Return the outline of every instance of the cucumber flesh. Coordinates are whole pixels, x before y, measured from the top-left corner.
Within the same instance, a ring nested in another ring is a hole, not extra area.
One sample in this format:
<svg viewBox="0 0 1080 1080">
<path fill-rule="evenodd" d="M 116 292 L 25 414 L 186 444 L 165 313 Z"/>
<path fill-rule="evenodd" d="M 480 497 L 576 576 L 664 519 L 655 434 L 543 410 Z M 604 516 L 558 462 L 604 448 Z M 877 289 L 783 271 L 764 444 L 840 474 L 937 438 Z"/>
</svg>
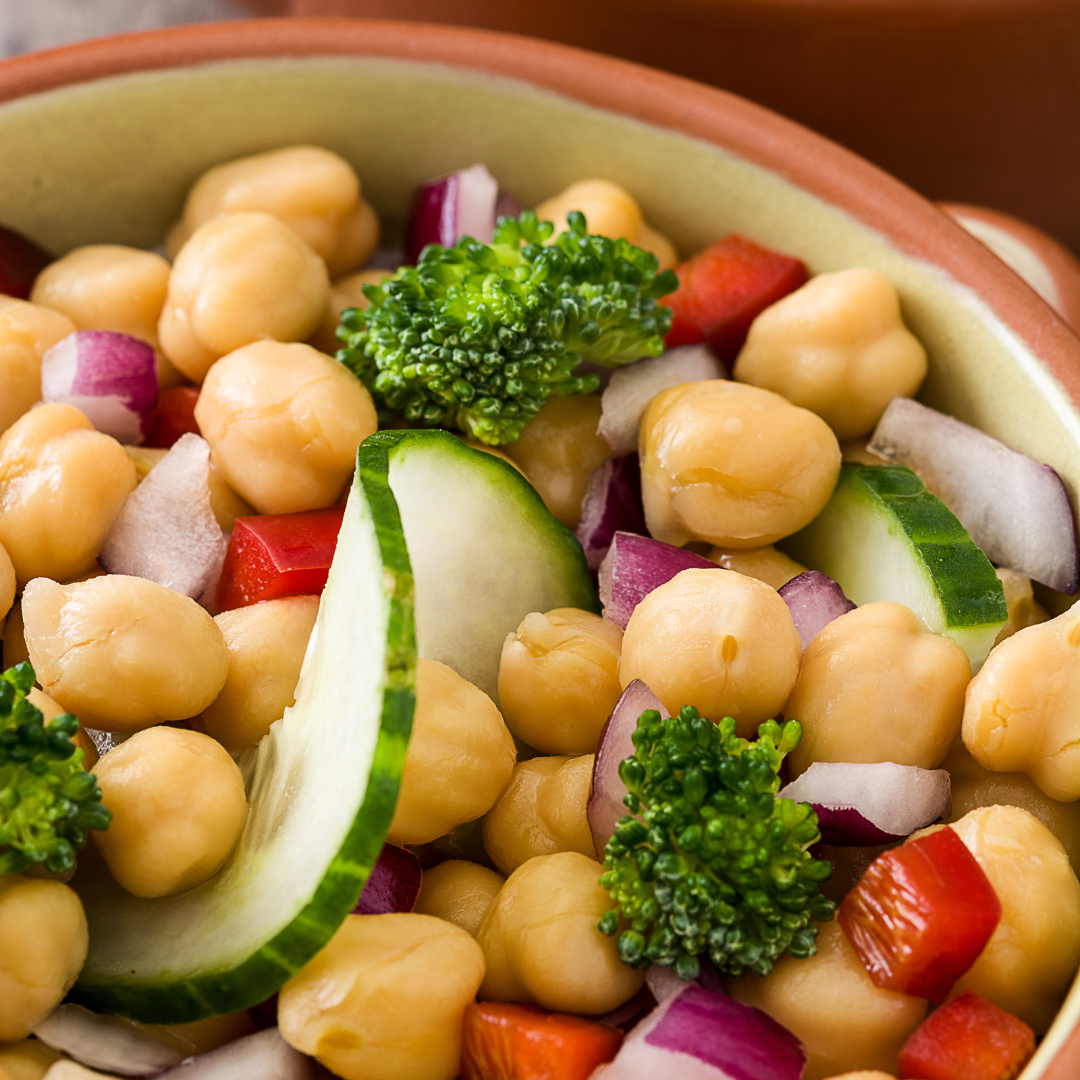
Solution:
<svg viewBox="0 0 1080 1080">
<path fill-rule="evenodd" d="M 908 606 L 928 629 L 952 639 L 966 651 L 974 671 L 983 663 L 1008 616 L 1003 591 L 992 565 L 951 511 L 926 489 L 914 472 L 899 466 L 844 465 L 831 500 L 811 524 L 779 545 L 796 560 L 833 578 L 856 605 L 888 599 Z"/>
<path fill-rule="evenodd" d="M 412 576 L 399 517 L 387 483 L 387 454 L 382 447 L 362 447 L 335 555 L 301 673 L 296 702 L 244 762 L 251 812 L 242 836 L 225 867 L 207 883 L 178 896 L 154 900 L 138 899 L 119 888 L 104 869 L 75 877 L 90 925 L 90 953 L 70 999 L 97 1011 L 115 1013 L 149 1023 L 182 1023 L 248 1007 L 266 999 L 323 947 L 357 901 L 392 818 L 414 707 L 415 659 Z"/>
</svg>

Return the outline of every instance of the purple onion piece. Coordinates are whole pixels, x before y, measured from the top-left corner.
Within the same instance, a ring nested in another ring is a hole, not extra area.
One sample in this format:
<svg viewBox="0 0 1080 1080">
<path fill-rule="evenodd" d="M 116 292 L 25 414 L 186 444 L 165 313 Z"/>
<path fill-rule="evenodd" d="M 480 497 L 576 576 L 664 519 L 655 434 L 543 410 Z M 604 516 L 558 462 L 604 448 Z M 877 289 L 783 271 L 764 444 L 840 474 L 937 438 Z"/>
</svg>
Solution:
<svg viewBox="0 0 1080 1080">
<path fill-rule="evenodd" d="M 509 192 L 500 189 L 495 207 L 495 217 L 497 222 L 500 217 L 511 217 L 515 218 L 519 217 L 523 210 L 523 208 L 519 201 Z"/>
<path fill-rule="evenodd" d="M 642 504 L 640 466 L 637 454 L 633 453 L 624 457 L 608 459 L 590 475 L 582 503 L 581 520 L 575 533 L 584 550 L 590 569 L 597 570 L 608 551 L 616 532 L 644 533 L 646 529 Z"/>
<path fill-rule="evenodd" d="M 808 571 L 796 576 L 779 589 L 779 593 L 789 608 L 804 649 L 828 623 L 854 609 L 856 605 L 847 598 L 839 585 L 827 576 L 817 571 Z"/>
<path fill-rule="evenodd" d="M 490 243 L 494 231 L 498 193 L 497 181 L 482 164 L 478 164 L 444 177 L 426 182 L 418 191 L 407 230 L 406 254 L 410 262 L 416 262 L 425 246 L 434 242 L 448 248 L 464 236 L 469 236 L 481 243 Z"/>
<path fill-rule="evenodd" d="M 847 847 L 872 847 L 896 842 L 903 839 L 902 835 L 889 833 L 880 829 L 853 808 L 846 807 L 834 808 L 815 803 L 813 807 L 818 819 L 821 836 L 821 843 L 832 846 Z"/>
<path fill-rule="evenodd" d="M 422 875 L 419 861 L 413 853 L 390 844 L 385 844 L 370 874 L 359 899 L 353 910 L 353 914 L 383 914 L 397 912 L 412 912 L 419 893 Z"/>
</svg>

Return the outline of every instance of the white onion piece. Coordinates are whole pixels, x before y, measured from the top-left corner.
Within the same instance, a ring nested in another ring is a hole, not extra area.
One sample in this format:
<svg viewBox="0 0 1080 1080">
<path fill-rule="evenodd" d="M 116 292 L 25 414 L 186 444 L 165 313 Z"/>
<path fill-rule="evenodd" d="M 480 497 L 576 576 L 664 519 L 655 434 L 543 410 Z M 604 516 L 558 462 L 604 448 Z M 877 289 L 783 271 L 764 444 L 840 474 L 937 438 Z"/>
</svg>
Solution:
<svg viewBox="0 0 1080 1080">
<path fill-rule="evenodd" d="M 162 1075 L 161 1080 L 313 1080 L 330 1076 L 316 1061 L 291 1047 L 280 1035 L 277 1028 L 271 1028 L 235 1041 L 217 1049 L 187 1060 L 179 1066 Z"/>
<path fill-rule="evenodd" d="M 604 617 L 625 629 L 633 610 L 647 594 L 684 570 L 698 568 L 727 572 L 705 558 L 694 553 L 647 537 L 618 530 L 613 536 L 610 547 L 599 568 L 598 583 Z"/>
<path fill-rule="evenodd" d="M 83 1065 L 124 1076 L 152 1077 L 179 1064 L 184 1058 L 183 1052 L 162 1043 L 149 1034 L 117 1018 L 96 1014 L 78 1005 L 64 1003 L 33 1029 L 33 1034 L 43 1043 L 55 1051 L 67 1055 Z"/>
<path fill-rule="evenodd" d="M 901 839 L 949 814 L 951 809 L 951 776 L 945 769 L 929 770 L 892 763 L 837 763 L 815 762 L 797 779 L 780 790 L 779 797 L 812 804 L 818 816 L 823 843 L 836 846 L 871 846 L 889 843 Z"/>
<path fill-rule="evenodd" d="M 99 430 L 127 444 L 141 444 L 153 417 L 159 390 L 154 350 L 148 343 L 127 335 L 100 330 L 81 330 L 67 336 L 47 350 L 42 357 L 41 374 L 42 398 L 43 402 L 70 404 L 80 409 Z"/>
<path fill-rule="evenodd" d="M 695 980 L 685 980 L 679 977 L 671 966 L 654 964 L 646 971 L 646 984 L 656 1001 L 660 1004 L 690 985 L 701 985 Z"/>
<path fill-rule="evenodd" d="M 99 1071 L 90 1069 L 71 1060 L 61 1059 L 53 1063 L 45 1074 L 42 1080 L 114 1080 L 116 1074 L 112 1073 L 107 1074 Z M 5 1073 L 5 1078 L 9 1075 Z"/>
<path fill-rule="evenodd" d="M 637 450 L 640 424 L 648 403 L 662 391 L 685 383 L 727 377 L 726 369 L 706 345 L 691 345 L 672 349 L 657 357 L 647 358 L 613 372 L 601 398 L 602 414 L 596 432 L 609 443 L 615 455 L 627 454 Z"/>
<path fill-rule="evenodd" d="M 208 478 L 209 446 L 200 436 L 188 433 L 180 438 L 124 503 L 101 549 L 99 560 L 108 573 L 123 574 L 150 579 L 193 598 L 202 595 L 222 564 L 228 544 L 211 508 Z"/>
<path fill-rule="evenodd" d="M 807 1058 L 803 1046 L 794 1035 L 763 1012 L 697 985 L 689 985 L 664 1001 L 628 1034 L 613 1062 L 594 1071 L 591 1080 L 759 1080 L 802 1080 Z"/>
<path fill-rule="evenodd" d="M 646 528 L 641 497 L 640 467 L 638 457 L 636 453 L 625 456 L 609 458 L 590 475 L 582 502 L 581 516 L 576 535 L 585 553 L 590 569 L 597 570 L 608 551 L 616 532 L 644 533 Z"/>
<path fill-rule="evenodd" d="M 466 235 L 482 243 L 491 243 L 495 226 L 498 183 L 483 164 L 479 164 L 423 184 L 417 194 L 407 232 L 408 238 L 407 253 L 410 261 L 415 262 L 426 245 L 434 242 L 448 248 Z"/>
<path fill-rule="evenodd" d="M 628 813 L 623 801 L 628 791 L 618 773 L 619 763 L 635 754 L 632 737 L 642 712 L 656 709 L 666 720 L 670 715 L 659 700 L 642 680 L 635 679 L 624 690 L 602 731 L 595 757 L 587 810 L 587 817 L 597 855 L 602 859 L 605 847 L 621 817 Z"/>
<path fill-rule="evenodd" d="M 856 605 L 847 598 L 839 584 L 819 571 L 808 571 L 796 576 L 779 589 L 779 594 L 786 603 L 805 649 L 821 629 L 840 616 L 855 609 Z"/>
<path fill-rule="evenodd" d="M 1075 522 L 1067 491 L 1054 469 L 1010 448 L 977 429 L 909 399 L 896 398 L 887 407 L 867 447 L 872 452 L 915 471 L 930 490 L 951 509 L 993 564 L 1014 570 L 1057 590 L 1072 594 L 1080 584 L 1080 559 Z"/>
</svg>

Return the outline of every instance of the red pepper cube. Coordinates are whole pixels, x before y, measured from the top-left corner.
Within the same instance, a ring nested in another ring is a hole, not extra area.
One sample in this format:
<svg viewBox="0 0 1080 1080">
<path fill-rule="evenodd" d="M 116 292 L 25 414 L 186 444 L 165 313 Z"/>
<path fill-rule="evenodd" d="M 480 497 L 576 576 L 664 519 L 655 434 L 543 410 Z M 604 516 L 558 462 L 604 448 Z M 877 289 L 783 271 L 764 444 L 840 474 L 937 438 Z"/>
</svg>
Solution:
<svg viewBox="0 0 1080 1080">
<path fill-rule="evenodd" d="M 469 1004 L 466 1009 L 463 1028 L 461 1080 L 586 1080 L 597 1067 L 613 1060 L 624 1038 L 621 1032 L 605 1025 L 570 1015 L 545 1011 L 532 1006 L 506 1003 L 483 1002 Z"/>
<path fill-rule="evenodd" d="M 767 249 L 732 233 L 680 265 L 676 271 L 680 284 L 678 290 L 659 301 L 671 308 L 673 315 L 672 328 L 665 340 L 667 348 L 705 341 L 721 360 L 730 367 L 746 339 L 751 323 L 764 309 L 803 285 L 808 279 L 806 268 L 800 260 Z"/>
<path fill-rule="evenodd" d="M 956 980 L 973 965 L 1000 921 L 1002 905 L 980 865 L 953 829 L 945 827 L 878 856 L 842 903 L 838 913 L 838 921 L 877 986 L 938 1002 L 944 1001 Z"/>
<path fill-rule="evenodd" d="M 194 417 L 194 410 L 199 394 L 199 387 L 180 386 L 168 389 L 160 394 L 156 412 L 143 444 L 155 448 L 170 448 L 185 433 L 201 434 Z"/>
<path fill-rule="evenodd" d="M 28 298 L 37 275 L 53 259 L 35 244 L 16 232 L 0 226 L 0 294 L 24 300 Z"/>
<path fill-rule="evenodd" d="M 1036 1050 L 1034 1032 L 1026 1023 L 968 990 L 934 1011 L 907 1040 L 899 1055 L 900 1076 L 906 1080 L 1014 1080 Z"/>
<path fill-rule="evenodd" d="M 318 595 L 324 588 L 333 558 L 344 512 L 344 505 L 326 509 L 287 514 L 238 518 L 231 534 L 216 593 L 216 608 L 221 612 L 263 601 L 291 595 Z"/>
</svg>

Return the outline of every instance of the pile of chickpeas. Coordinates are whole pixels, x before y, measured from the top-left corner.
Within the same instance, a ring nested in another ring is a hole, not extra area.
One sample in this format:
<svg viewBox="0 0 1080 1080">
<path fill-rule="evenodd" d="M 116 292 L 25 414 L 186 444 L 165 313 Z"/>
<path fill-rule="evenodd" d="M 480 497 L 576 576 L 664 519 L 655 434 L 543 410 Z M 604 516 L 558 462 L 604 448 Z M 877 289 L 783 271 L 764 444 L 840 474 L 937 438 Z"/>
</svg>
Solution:
<svg viewBox="0 0 1080 1080">
<path fill-rule="evenodd" d="M 347 1080 L 450 1080 L 457 1075 L 463 1010 L 476 995 L 592 1017 L 608 1015 L 640 992 L 645 975 L 626 966 L 596 924 L 611 905 L 585 814 L 600 731 L 626 685 L 642 678 L 671 713 L 690 703 L 715 720 L 731 714 L 745 737 L 770 716 L 798 717 L 806 734 L 790 761 L 795 776 L 815 762 L 893 762 L 952 772 L 955 828 L 988 874 L 1003 904 L 1002 924 L 956 990 L 971 988 L 1045 1033 L 1080 959 L 1080 823 L 1067 804 L 1080 796 L 1080 614 L 1048 620 L 1025 577 L 1001 570 L 1010 617 L 989 660 L 974 678 L 964 652 L 897 603 L 869 603 L 832 622 L 804 649 L 778 588 L 805 569 L 773 545 L 808 524 L 829 500 L 843 460 L 869 460 L 864 441 L 892 397 L 914 395 L 926 374 L 926 352 L 904 325 L 896 292 L 879 273 L 860 268 L 820 275 L 758 316 L 734 368 L 734 380 L 697 381 L 663 391 L 648 405 L 640 430 L 643 500 L 650 534 L 673 545 L 693 544 L 727 573 L 689 569 L 646 596 L 623 629 L 585 610 L 530 612 L 502 646 L 497 701 L 436 660 L 418 661 L 416 715 L 388 842 L 414 848 L 426 868 L 414 913 L 348 917 L 329 945 L 280 990 L 277 1016 L 282 1036 Z M 138 897 L 169 897 L 206 881 L 226 863 L 249 810 L 235 753 L 255 746 L 291 704 L 319 598 L 298 595 L 223 612 L 146 579 L 106 574 L 95 561 L 117 512 L 162 452 L 119 445 L 71 405 L 39 405 L 42 353 L 77 328 L 128 333 L 155 346 L 160 386 L 200 385 L 195 417 L 211 451 L 209 497 L 224 531 L 238 516 L 322 509 L 343 499 L 360 442 L 378 427 L 369 392 L 331 356 L 338 314 L 387 272 L 361 269 L 377 247 L 380 226 L 350 165 L 324 149 L 297 146 L 214 167 L 195 184 L 163 256 L 110 244 L 76 249 L 42 271 L 29 302 L 0 297 L 0 603 L 4 667 L 30 658 L 40 685 L 30 696 L 47 717 L 69 710 L 117 743 L 103 756 L 82 740 L 114 822 L 82 857 L 102 861 L 120 885 Z M 836 923 L 822 926 L 817 955 L 735 981 L 732 995 L 764 1009 L 805 1042 L 811 1080 L 864 1068 L 895 1072 L 897 1049 L 926 1015 L 927 1002 L 876 988 Z M 27 1037 L 71 987 L 87 954 L 87 925 L 77 894 L 64 882 L 33 871 L 0 883 L 0 1058 L 40 1077 L 55 1056 Z M 599 397 L 552 398 L 515 442 L 497 451 L 527 476 L 558 520 L 575 528 L 589 475 L 611 455 L 598 431 Z M 677 253 L 618 184 L 590 179 L 538 206 L 541 218 L 583 209 L 592 231 L 633 240 L 673 267 Z M 832 891 L 839 899 L 876 852 L 836 852 Z M 184 1028 L 205 1050 L 238 1031 L 204 1024 Z"/>
</svg>

